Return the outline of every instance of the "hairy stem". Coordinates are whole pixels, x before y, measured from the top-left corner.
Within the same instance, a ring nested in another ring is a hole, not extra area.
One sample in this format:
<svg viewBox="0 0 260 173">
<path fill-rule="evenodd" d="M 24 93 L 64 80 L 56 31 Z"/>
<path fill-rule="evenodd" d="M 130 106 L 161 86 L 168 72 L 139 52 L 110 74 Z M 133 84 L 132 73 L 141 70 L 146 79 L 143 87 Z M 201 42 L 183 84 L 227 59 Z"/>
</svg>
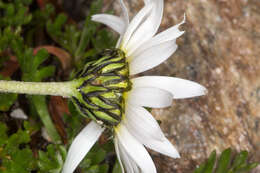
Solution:
<svg viewBox="0 0 260 173">
<path fill-rule="evenodd" d="M 17 93 L 22 94 L 41 95 L 51 95 L 67 97 L 71 97 L 73 94 L 73 81 L 69 82 L 30 82 L 14 81 L 10 81 L 0 80 L 0 92 L 7 93 Z"/>
</svg>

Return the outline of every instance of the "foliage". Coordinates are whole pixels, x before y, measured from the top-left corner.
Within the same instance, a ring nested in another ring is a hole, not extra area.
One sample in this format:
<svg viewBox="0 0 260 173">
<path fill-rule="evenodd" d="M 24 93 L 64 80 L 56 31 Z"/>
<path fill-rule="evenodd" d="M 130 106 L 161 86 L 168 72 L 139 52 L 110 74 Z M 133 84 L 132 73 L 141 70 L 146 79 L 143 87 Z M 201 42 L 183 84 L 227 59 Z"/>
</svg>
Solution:
<svg viewBox="0 0 260 173">
<path fill-rule="evenodd" d="M 17 98 L 17 94 L 4 94 L 0 93 L 0 111 L 8 111 L 12 105 L 13 105 Z M 8 78 L 5 78 L 0 75 L 0 80 L 8 80 Z"/>
<path fill-rule="evenodd" d="M 32 4 L 31 3 L 31 0 L 16 0 L 12 3 L 6 3 L 2 1 L 0 1 L 0 10 L 1 8 L 4 14 L 5 15 L 0 18 L 0 25 L 4 26 L 8 25 L 9 26 L 19 26 L 27 24 L 31 21 L 32 17 L 32 14 L 29 14 L 27 13 L 28 9 L 28 5 Z"/>
<path fill-rule="evenodd" d="M 74 25 L 66 23 L 68 19 L 66 15 L 61 13 L 53 20 L 49 20 L 46 25 L 47 31 L 53 40 L 68 51 L 72 55 L 74 62 L 77 67 L 81 67 L 83 65 L 81 60 L 83 60 L 89 56 L 93 56 L 99 51 L 115 46 L 115 40 L 110 32 L 108 32 L 104 29 L 98 29 L 99 25 L 91 21 L 91 16 L 97 13 L 101 8 L 102 4 L 102 0 L 97 0 L 92 3 L 90 9 L 89 14 L 86 18 L 83 28 L 80 30 Z"/>
<path fill-rule="evenodd" d="M 66 154 L 66 149 L 61 145 L 56 145 L 50 144 L 49 146 L 48 144 L 47 151 L 45 152 L 40 150 L 39 153 L 39 158 L 38 163 L 37 161 L 39 167 L 40 173 L 47 173 L 45 172 L 52 173 L 57 173 L 61 172 L 63 164 L 65 160 Z"/>
<path fill-rule="evenodd" d="M 28 144 L 30 141 L 30 135 L 28 130 L 22 130 L 20 129 L 15 133 L 9 136 L 7 134 L 8 130 L 5 124 L 1 123 L 0 124 L 0 158 L 3 159 L 1 164 L 0 167 L 0 172 L 5 173 L 16 173 L 18 172 L 23 173 L 27 173 L 35 168 L 35 162 L 32 151 L 30 149 Z"/>
<path fill-rule="evenodd" d="M 248 163 L 248 152 L 246 151 L 242 151 L 234 156 L 232 157 L 231 151 L 230 147 L 229 149 L 224 150 L 221 154 L 218 160 L 217 162 L 217 160 L 216 151 L 213 151 L 207 161 L 201 164 L 194 172 L 195 173 L 246 173 L 250 171 L 259 165 L 259 163 Z"/>
<path fill-rule="evenodd" d="M 87 171 L 85 172 L 98 173 L 107 173 L 109 168 L 109 165 L 107 163 L 103 163 L 104 159 L 105 160 L 107 153 L 100 145 L 96 144 L 87 155 L 86 157 L 80 165 L 81 169 Z"/>
</svg>

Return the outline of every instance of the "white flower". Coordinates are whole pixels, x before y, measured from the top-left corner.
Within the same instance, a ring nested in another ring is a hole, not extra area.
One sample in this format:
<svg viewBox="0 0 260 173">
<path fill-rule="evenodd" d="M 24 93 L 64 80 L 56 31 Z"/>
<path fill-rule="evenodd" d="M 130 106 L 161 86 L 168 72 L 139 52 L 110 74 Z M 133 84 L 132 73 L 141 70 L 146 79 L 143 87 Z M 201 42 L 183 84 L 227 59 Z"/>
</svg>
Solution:
<svg viewBox="0 0 260 173">
<path fill-rule="evenodd" d="M 131 79 L 133 85 L 131 91 L 124 94 L 126 103 L 125 114 L 120 124 L 114 128 L 114 140 L 116 153 L 123 172 L 132 173 L 156 173 L 156 168 L 150 156 L 144 146 L 173 158 L 180 158 L 179 154 L 170 142 L 166 139 L 157 122 L 153 117 L 144 107 L 162 108 L 170 106 L 173 99 L 179 99 L 193 97 L 206 94 L 206 89 L 202 86 L 194 82 L 178 78 L 158 76 L 144 76 Z M 122 17 L 105 14 L 99 14 L 92 17 L 93 20 L 107 25 L 120 34 L 120 37 L 116 47 L 125 52 L 129 66 L 130 75 L 134 75 L 145 71 L 159 65 L 171 56 L 177 48 L 176 39 L 184 33 L 177 28 L 184 23 L 185 18 L 181 23 L 155 35 L 161 22 L 163 13 L 163 0 L 145 0 L 145 5 L 129 23 L 128 12 L 122 0 L 120 0 L 123 13 Z M 92 120 L 80 133 L 75 139 L 70 147 L 66 161 L 63 169 L 63 173 L 72 173 L 83 158 L 98 139 L 104 129 Z"/>
</svg>

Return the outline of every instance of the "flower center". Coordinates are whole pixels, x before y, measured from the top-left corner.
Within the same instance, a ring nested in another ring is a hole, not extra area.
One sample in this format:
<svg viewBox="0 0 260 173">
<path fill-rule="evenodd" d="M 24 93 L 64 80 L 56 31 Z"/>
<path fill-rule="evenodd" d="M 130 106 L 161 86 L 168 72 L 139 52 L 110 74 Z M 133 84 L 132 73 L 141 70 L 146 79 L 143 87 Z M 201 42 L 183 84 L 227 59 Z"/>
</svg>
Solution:
<svg viewBox="0 0 260 173">
<path fill-rule="evenodd" d="M 104 51 L 96 56 L 93 60 L 87 63 L 82 70 L 78 73 L 76 81 L 76 89 L 72 98 L 73 102 L 81 113 L 82 114 L 94 120 L 98 123 L 109 127 L 118 125 L 121 121 L 123 115 L 125 111 L 125 101 L 123 96 L 125 92 L 129 91 L 131 88 L 131 84 L 129 76 L 129 68 L 124 52 L 119 49 L 110 49 Z"/>
</svg>

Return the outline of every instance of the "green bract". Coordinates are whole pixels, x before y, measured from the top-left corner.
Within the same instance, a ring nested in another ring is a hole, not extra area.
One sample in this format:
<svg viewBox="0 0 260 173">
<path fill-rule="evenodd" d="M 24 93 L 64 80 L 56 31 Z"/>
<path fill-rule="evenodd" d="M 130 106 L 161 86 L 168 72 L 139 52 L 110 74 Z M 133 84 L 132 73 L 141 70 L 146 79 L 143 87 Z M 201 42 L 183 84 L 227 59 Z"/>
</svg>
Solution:
<svg viewBox="0 0 260 173">
<path fill-rule="evenodd" d="M 73 102 L 82 114 L 89 117 L 94 120 L 98 123 L 109 127 L 117 125 L 121 120 L 122 116 L 124 113 L 124 106 L 125 104 L 123 94 L 131 89 L 131 83 L 129 79 L 129 69 L 128 64 L 126 60 L 124 52 L 118 49 L 113 49 L 109 50 L 106 50 L 101 53 L 91 61 L 86 64 L 83 69 L 79 72 L 75 81 L 75 88 L 74 93 L 72 97 Z"/>
</svg>

